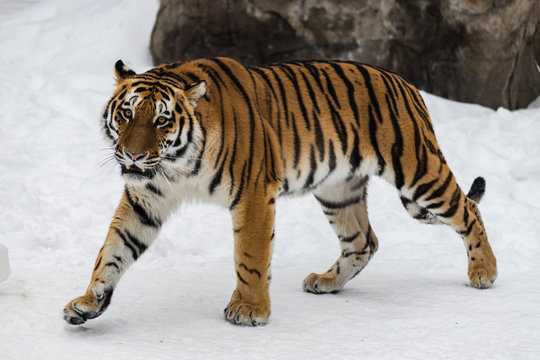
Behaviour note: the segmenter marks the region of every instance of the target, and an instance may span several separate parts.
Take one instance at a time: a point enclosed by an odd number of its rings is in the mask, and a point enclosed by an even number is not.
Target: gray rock
[[[347,0],[340,1],[311,0],[162,0],[151,41],[151,48],[155,64],[206,57],[229,56],[247,65],[299,59],[330,58],[349,59],[381,66],[402,74],[420,88],[432,93],[455,100],[477,103],[494,108],[501,106],[511,109],[525,107],[540,94],[540,74],[536,62],[540,55],[540,25],[540,2],[533,0]],[[535,59],[535,43],[538,55]]]

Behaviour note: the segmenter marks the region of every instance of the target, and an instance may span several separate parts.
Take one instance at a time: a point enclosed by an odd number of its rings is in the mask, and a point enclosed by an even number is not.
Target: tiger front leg
[[[247,196],[231,210],[233,222],[235,245],[235,267],[237,279],[237,286],[224,312],[226,319],[235,324],[251,326],[263,325],[267,322],[270,312],[269,279],[272,243],[274,234],[274,206],[275,198],[271,196],[261,196],[266,192],[263,190],[258,192],[253,190],[253,196]]]
[[[164,214],[159,214],[157,210],[159,201],[158,196],[149,195],[126,188],[124,195],[116,211],[104,244],[99,253],[95,263],[90,283],[85,294],[70,301],[63,310],[65,320],[69,323],[75,325],[83,324],[88,320],[100,316],[109,306],[115,287],[120,278],[129,265],[139,258],[156,237],[162,222],[160,219],[164,219]]]

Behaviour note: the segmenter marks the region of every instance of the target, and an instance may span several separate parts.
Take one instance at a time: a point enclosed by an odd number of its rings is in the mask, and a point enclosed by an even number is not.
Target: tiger
[[[234,239],[234,269],[236,273],[236,287],[224,312],[225,320],[250,327],[268,323],[271,305],[269,292],[271,255],[273,247],[276,200],[281,196],[313,193],[337,236],[341,250],[336,262],[325,273],[310,273],[303,282],[303,291],[318,294],[337,292],[363,269],[378,249],[378,240],[368,218],[367,189],[370,176],[379,176],[395,187],[405,208],[412,217],[427,224],[447,224],[464,240],[468,261],[468,278],[471,286],[482,289],[491,287],[497,276],[496,259],[490,246],[478,206],[487,185],[482,177],[476,178],[467,196],[462,192],[437,143],[432,122],[419,91],[402,76],[381,68],[352,61],[322,60],[291,61],[259,66],[245,66],[230,58],[219,57],[160,65],[138,74],[119,60],[115,65],[116,89],[104,109],[101,125],[105,139],[111,146],[125,182],[122,197],[112,220],[103,246],[98,254],[86,293],[68,303],[62,313],[69,324],[82,324],[101,315],[109,306],[113,292],[122,274],[152,244],[169,215],[187,200],[198,199],[225,206],[231,214]]]

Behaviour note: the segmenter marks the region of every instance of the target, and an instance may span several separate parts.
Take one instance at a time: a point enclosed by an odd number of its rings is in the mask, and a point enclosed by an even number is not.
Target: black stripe
[[[294,141],[294,161],[293,166],[296,170],[298,165],[300,156],[301,148],[300,150],[301,144],[300,137],[299,137],[294,114],[295,113],[291,114],[292,118],[293,131]]]
[[[138,259],[138,255],[136,250],[134,246],[128,241],[126,237],[118,228],[114,228],[114,229],[117,234],[122,240],[125,246],[128,247],[132,254],[133,259],[136,260]]]
[[[100,263],[101,265],[102,258],[101,256],[98,260],[98,261],[95,266],[94,271],[96,271],[99,267]]]
[[[126,95],[127,91],[127,87],[125,87],[123,91],[117,96],[116,97],[117,99],[121,99]]]
[[[354,87],[352,83],[348,79],[339,63],[329,62],[328,63],[334,70],[338,77],[343,81],[347,88],[348,99],[350,108],[353,110],[354,116],[355,121],[359,124],[359,116],[357,107],[354,96]]]
[[[413,102],[413,103],[419,114],[430,131],[433,134],[434,130],[431,122],[424,102],[422,98],[416,90],[410,86],[408,86],[407,89],[409,93],[412,97],[414,101]]]
[[[243,283],[247,285],[249,285],[249,283],[243,279],[240,275],[238,271],[236,271],[237,276],[239,280]]]
[[[187,150],[189,146],[189,143],[186,143],[184,146],[179,149],[174,153],[173,157],[178,158],[182,157]]]
[[[371,103],[368,108],[369,116],[369,130],[370,140],[371,144],[375,151],[378,161],[378,175],[384,174],[385,166],[386,164],[382,155],[379,148],[379,143],[377,139],[377,123],[374,117],[372,107]]]
[[[365,251],[352,251],[348,252],[345,250],[343,250],[342,255],[342,256],[346,258],[352,255],[365,255],[368,253]]]
[[[329,142],[329,158],[328,162],[329,166],[329,173],[333,172],[335,170],[336,166],[336,159],[333,142],[331,139]]]
[[[319,114],[320,114],[320,109],[314,92],[310,82],[309,81],[304,73],[300,69],[299,71],[305,83],[308,90],[308,94],[309,94],[311,100],[316,112]]]
[[[287,98],[284,86],[280,78],[273,68],[269,67],[268,66],[268,70],[272,73],[277,84],[280,92],[281,98],[281,104],[283,105],[285,116],[286,126],[288,127],[290,126],[289,115],[288,105]]]
[[[202,133],[201,137],[202,141],[202,145],[200,150],[196,157],[195,164],[195,165],[192,169],[188,175],[189,176],[194,176],[199,174],[200,169],[202,165],[202,154],[203,154],[206,147],[206,131],[202,124],[199,124]]]
[[[325,78],[326,82],[326,86],[328,90],[329,93],[333,99],[336,105],[340,110],[341,108],[340,104],[338,98],[338,97],[333,86],[332,81],[329,76],[325,69],[321,68],[321,72]]]
[[[178,134],[172,145],[174,149],[179,146],[180,146],[183,127],[185,123],[185,118],[184,116],[180,116],[179,121],[179,125]],[[187,143],[182,147],[187,149],[188,143]]]
[[[347,237],[341,236],[340,237],[340,241],[350,243],[356,239],[361,233],[360,231],[352,235]]]
[[[108,262],[110,263],[106,263],[105,266],[113,266],[117,268],[117,270],[120,270],[119,266],[114,262]]]
[[[381,121],[382,123],[382,117],[380,107],[372,84],[370,75],[367,69],[361,65],[359,64],[355,64],[357,69],[359,70],[362,75],[364,79],[365,86],[368,92],[368,94],[370,98],[370,103],[375,109],[377,117],[380,123]]]
[[[455,203],[457,204],[452,205],[446,212],[441,214],[437,214],[437,216],[444,217],[446,218],[454,216],[457,211],[459,207],[459,203]]]
[[[341,145],[342,153],[346,154],[348,147],[348,139],[347,130],[345,125],[338,111],[330,104],[329,104],[332,120],[335,129],[340,141]]]
[[[399,82],[399,78],[395,76],[394,76],[386,71],[380,71],[380,76],[384,83],[386,87],[388,92],[392,94],[392,95],[395,99],[399,99],[399,94],[394,83],[395,82]]]
[[[270,79],[266,73],[262,68],[258,67],[250,67],[249,70],[251,70],[255,72],[262,77],[262,79],[266,82],[267,86],[267,87],[271,92],[273,96],[276,101],[279,101],[273,85]]]
[[[178,86],[178,83],[170,81],[168,82],[167,83],[166,79],[161,79],[160,77],[159,82],[153,79],[149,81],[138,81],[133,83],[131,87],[137,87],[143,85],[143,86],[154,87],[163,91],[173,93],[172,89],[164,85],[164,83],[166,83],[172,86]]]
[[[300,108],[307,130],[311,130],[311,125],[309,119],[304,101],[302,97],[300,89],[296,75],[293,69],[289,68],[286,64],[281,64],[280,69],[282,71],[292,84],[295,90],[298,104]]]
[[[249,268],[243,263],[242,263],[238,266],[241,268],[243,268],[251,274],[255,274],[260,278],[261,278],[261,274],[258,270],[253,268]]]
[[[411,188],[415,186],[418,181],[426,174],[428,169],[427,168],[428,164],[427,153],[425,146],[426,145],[422,145],[416,154],[417,158],[417,166],[414,177],[410,185]],[[415,140],[416,138],[416,133],[415,135]]]
[[[185,75],[194,83],[198,83],[200,80],[200,78],[196,75],[192,73],[187,71],[183,71],[183,75]]]
[[[469,236],[472,231],[474,224],[475,226],[476,220],[477,219],[474,219],[465,231],[460,231],[459,234],[465,237]]]
[[[412,187],[427,173],[427,154],[424,145],[421,145],[420,136],[420,131],[418,126],[418,122],[409,105],[409,100],[406,94],[400,81],[396,81],[397,85],[402,95],[404,104],[414,129],[415,147],[415,155],[417,159],[417,164],[415,173],[412,181],[409,186]]]
[[[303,187],[305,189],[309,188],[313,183],[314,179],[314,177],[317,167],[316,158],[313,145],[311,143],[310,148],[310,170],[307,178],[305,183]]]
[[[361,197],[356,197],[352,198],[339,202],[333,202],[324,200],[316,196],[315,196],[322,206],[323,206],[330,209],[341,209],[357,203],[361,200]]]
[[[265,137],[268,143],[267,147],[268,149],[270,161],[270,165],[266,164],[267,166],[267,173],[269,172],[268,176],[271,177],[267,180],[270,181],[278,181],[278,175],[276,171],[275,156],[275,151],[273,145],[269,136],[268,136],[265,131]]]
[[[250,67],[250,70],[253,70],[261,76],[267,85],[265,89],[269,89],[270,90],[275,101],[278,103],[280,102],[277,95],[276,91],[270,79],[267,74],[262,68],[256,67]],[[282,141],[281,118],[281,113],[282,109],[279,105],[276,110],[277,116],[276,124],[277,126],[277,133],[280,144]],[[268,101],[269,111],[270,113],[273,105],[272,101]]]
[[[162,91],[158,91],[159,93],[162,97],[164,99],[168,101],[172,100],[171,99],[171,97],[166,92]]]
[[[193,123],[191,116],[189,118],[189,127],[187,131],[186,138],[187,136],[186,143],[186,144],[176,151],[174,155],[175,159],[183,156],[187,150],[192,141],[192,137],[193,137],[192,133]],[[177,146],[180,144],[181,136],[181,132],[179,132],[178,136],[173,146]],[[182,119],[183,117],[180,118],[180,123],[183,128],[184,122],[183,124]]]
[[[428,205],[428,206],[424,207],[427,209],[433,209],[440,208],[445,202],[446,201],[442,201],[434,203]]]
[[[220,140],[220,144],[219,148],[214,165],[214,168],[216,168],[221,160],[222,164],[225,162],[228,154],[228,148],[224,155],[225,143],[225,137],[228,130],[225,124],[226,119],[225,114],[224,108],[225,104],[220,87],[218,84],[218,89],[220,109],[220,119],[221,123]],[[224,156],[223,158],[222,160],[222,156]]]
[[[286,177],[283,181],[283,183],[282,187],[283,191],[282,193],[288,193],[289,189],[288,180]]]
[[[237,191],[233,200],[229,208],[229,210],[233,210],[233,209],[238,203],[244,190],[244,184],[246,176],[246,165],[245,162],[242,170],[240,183],[237,189]]]
[[[425,194],[428,190],[432,188],[432,186],[438,182],[438,179],[433,180],[433,181],[419,185],[416,189],[414,193],[413,198],[412,200],[416,202],[419,198]]]
[[[425,199],[425,201],[429,201],[440,197],[444,195],[444,194],[448,188],[452,179],[452,174],[450,171],[449,173],[443,184],[432,193],[429,197]]]
[[[213,58],[212,61],[216,63],[225,73],[233,82],[238,89],[242,95],[245,102],[248,108],[249,112],[250,137],[249,138],[250,142],[249,153],[247,168],[247,173],[251,174],[253,163],[254,143],[255,121],[253,107],[250,98],[241,83],[231,69],[223,62],[217,58]],[[247,69],[243,69],[247,72]]]
[[[304,67],[309,73],[311,79],[315,81],[319,89],[319,93],[323,93],[326,97],[326,91],[325,91],[321,80],[321,76],[319,72],[319,68],[307,62],[302,64]],[[306,82],[308,81],[306,76],[307,75],[302,72],[302,74]]]
[[[137,247],[139,255],[139,256],[146,251],[147,247],[147,246],[136,237],[127,230],[125,230],[127,237],[132,244]]]
[[[395,185],[399,190],[403,187],[404,183],[404,176],[401,163],[401,158],[403,154],[403,139],[400,127],[397,118],[400,115],[393,110],[397,111],[397,109],[392,109],[391,104],[389,100],[388,94],[385,94],[385,97],[390,115],[391,122],[393,126],[395,138],[395,142],[392,146],[392,158],[393,168],[395,175]]]
[[[386,73],[382,72],[380,76],[386,88],[386,94],[384,95],[389,95],[390,100],[392,101],[392,105],[394,110],[398,116],[399,118],[399,112],[397,106],[396,99],[398,95],[394,90],[393,83],[390,77]]]
[[[233,139],[232,152],[231,157],[229,161],[229,176],[231,180],[230,188],[229,191],[229,195],[232,195],[233,191],[233,190],[236,186],[235,181],[234,170],[234,166],[236,162],[237,142],[238,141],[237,122],[236,110],[233,106],[232,113],[233,111],[233,122],[232,120],[234,134],[233,132]]]
[[[161,196],[163,196],[163,193],[158,189],[151,183],[147,183],[146,188],[155,194]]]
[[[214,176],[209,186],[209,190],[210,194],[213,194],[214,191],[217,185],[218,186],[220,184],[224,167],[225,163],[223,160],[220,167]]]
[[[366,233],[366,243],[364,247],[364,249],[367,249],[369,247],[371,252],[373,253],[376,246],[374,239],[374,234],[370,223],[368,226],[368,229]]]
[[[132,198],[127,187],[125,189],[126,197],[132,208],[137,215],[141,223],[145,225],[157,228],[161,226],[161,222],[151,217],[149,213],[138,203]]]
[[[451,217],[455,215],[457,211],[462,205],[460,201],[461,201],[462,192],[461,191],[459,187],[457,187],[452,195],[450,202],[450,207],[446,212],[442,214],[438,214],[438,216],[447,217]]]
[[[313,113],[314,126],[315,134],[315,139],[318,151],[319,151],[319,157],[321,162],[323,161],[325,156],[324,135],[321,126],[319,118],[316,116],[314,110]]]
[[[413,203],[413,201],[403,196],[400,196],[400,199],[404,207],[406,207],[411,203]]]
[[[353,173],[355,173],[358,168],[359,167],[362,160],[362,157],[360,153],[360,149],[358,132],[354,128],[352,124],[351,125],[351,130],[354,135],[354,142],[351,154],[349,160],[350,165],[352,174]]]

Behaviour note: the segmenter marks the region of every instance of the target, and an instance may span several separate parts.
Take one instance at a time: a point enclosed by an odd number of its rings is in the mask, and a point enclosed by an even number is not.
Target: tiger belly
[[[345,156],[337,161],[335,168],[332,168],[328,162],[317,163],[314,167],[309,167],[303,168],[308,170],[300,170],[292,168],[287,169],[281,185],[279,196],[290,195],[301,195],[312,192],[316,193],[320,190],[343,182],[354,177],[362,177],[376,175],[380,172],[376,157],[367,157],[363,159],[361,164],[355,171],[351,171],[349,161]],[[384,174],[380,175],[387,180],[391,182],[392,176],[391,171],[387,168]]]

